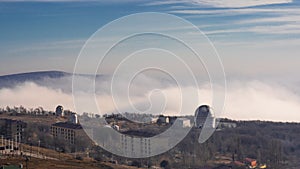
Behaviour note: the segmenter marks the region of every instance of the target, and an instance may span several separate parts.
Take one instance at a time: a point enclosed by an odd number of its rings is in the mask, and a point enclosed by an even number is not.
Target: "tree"
[[[164,168],[165,169],[171,169],[169,162],[165,160],[164,160],[160,163],[160,167]]]

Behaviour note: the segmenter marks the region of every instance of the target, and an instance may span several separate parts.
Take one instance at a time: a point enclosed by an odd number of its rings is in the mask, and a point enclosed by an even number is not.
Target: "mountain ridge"
[[[80,76],[86,78],[95,78],[99,80],[103,80],[108,76],[101,74],[97,74],[96,76],[88,74],[75,74],[62,71],[52,70],[48,70],[50,71],[43,71],[29,72],[12,74],[4,75],[0,76],[0,89],[3,88],[11,88],[19,84],[21,84],[25,82],[32,82],[45,86],[51,87],[51,84],[55,84],[59,85],[56,87],[60,87],[64,88],[63,86],[68,85],[66,86],[71,86],[72,80],[72,76],[75,75]],[[63,82],[62,79],[66,79]]]
[[[48,71],[34,71],[30,72],[18,73],[3,75],[0,75],[0,79],[16,77],[20,77],[32,75],[37,76],[45,75],[47,76],[54,77],[66,75],[72,75],[72,74],[67,72],[54,70],[50,70]]]
[[[42,80],[46,78],[50,78],[52,79],[56,78],[60,78],[73,75],[70,73],[69,73],[61,71],[39,71],[35,72],[29,72],[13,74],[5,75],[0,76],[0,88],[8,88],[24,82],[29,81],[36,82]]]

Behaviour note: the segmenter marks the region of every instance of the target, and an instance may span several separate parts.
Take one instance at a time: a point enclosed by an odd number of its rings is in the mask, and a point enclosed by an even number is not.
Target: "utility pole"
[[[12,135],[11,142],[11,150],[14,150],[14,146],[13,137]]]
[[[7,140],[8,144],[8,148],[10,151],[10,140]]]
[[[17,149],[18,151],[18,146],[17,142],[18,136],[16,133],[15,138],[14,146],[15,145],[14,147],[13,145],[13,151],[16,156],[18,154]]]
[[[5,146],[3,142],[3,135],[1,135],[1,146],[4,147],[4,151],[5,150]],[[3,149],[1,153],[2,155],[3,153]]]
[[[21,132],[19,132],[18,135],[19,137],[19,141],[18,139],[19,143],[18,148],[21,156],[22,153],[21,148]],[[22,128],[22,130],[23,130],[23,129]]]
[[[18,135],[15,135],[15,147],[17,148],[18,147],[17,142],[18,144]]]
[[[28,163],[29,159],[27,155],[25,160],[26,164],[26,169],[28,169]]]
[[[32,143],[30,143],[30,148],[31,146],[30,151],[30,158],[32,155]]]
[[[37,157],[39,157],[39,153],[40,143],[40,139],[38,142],[38,148]]]
[[[2,134],[1,137],[1,144],[4,148],[6,145],[4,143],[4,139]]]

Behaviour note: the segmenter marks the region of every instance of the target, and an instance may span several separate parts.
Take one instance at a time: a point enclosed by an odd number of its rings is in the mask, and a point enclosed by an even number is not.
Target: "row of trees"
[[[0,114],[6,114],[15,116],[22,115],[33,115],[40,116],[38,115],[45,116],[52,115],[56,115],[56,112],[52,111],[44,110],[43,107],[31,108],[26,108],[22,106],[16,107],[18,106],[11,107],[7,106],[6,108],[0,108]],[[69,114],[73,113],[72,111],[68,110],[64,110],[65,114]]]
[[[140,166],[145,166],[151,164],[158,166],[164,160],[168,162],[168,168],[198,168],[202,166],[212,165],[217,156],[224,156],[233,161],[237,161],[244,162],[244,158],[249,158],[256,159],[259,164],[267,164],[268,168],[276,169],[291,168],[298,165],[298,161],[292,159],[300,159],[300,137],[299,133],[300,128],[300,124],[292,123],[280,123],[268,122],[252,121],[246,122],[242,121],[237,123],[238,128],[229,128],[217,131],[203,144],[198,143],[198,139],[201,129],[192,129],[186,138],[170,151],[158,156],[148,159],[144,159],[136,161],[133,159],[129,159],[129,161],[133,161]],[[105,154],[109,157],[109,153],[100,149],[96,152],[102,152],[98,154]],[[245,166],[240,167],[238,166],[233,166],[233,168],[245,168]],[[114,157],[122,162],[125,159]]]
[[[56,113],[52,111],[47,111],[42,108],[44,107],[30,108],[28,109],[22,106],[16,107],[18,106],[11,107],[7,106],[6,108],[0,108],[0,113],[2,114],[6,113],[10,115],[20,115],[24,114],[37,115],[53,115]]]
[[[175,154],[176,149],[182,154],[183,158],[182,162],[183,166],[189,164],[189,165],[202,166],[207,165],[208,161],[214,160],[217,155],[222,154],[232,158],[234,160],[243,162],[246,157],[256,159],[259,163],[266,164],[271,168],[275,169],[288,168],[292,166],[298,165],[298,161],[293,161],[294,157],[300,158],[300,136],[298,132],[300,129],[300,124],[292,123],[283,123],[263,122],[253,121],[251,122],[237,122],[238,126],[237,128],[227,129],[220,131],[216,131],[205,143],[201,144],[197,142],[200,130],[194,129],[189,134],[170,154]]]

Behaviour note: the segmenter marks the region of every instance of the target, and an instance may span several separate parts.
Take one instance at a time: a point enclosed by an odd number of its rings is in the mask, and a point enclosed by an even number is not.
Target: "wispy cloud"
[[[238,21],[237,23],[240,24],[251,24],[264,23],[268,24],[273,23],[291,23],[300,22],[300,12],[298,9],[298,11],[292,14],[290,13],[286,14],[282,13],[282,15],[272,16],[271,17],[257,18],[245,20]]]
[[[263,5],[278,4],[290,3],[293,1],[291,0],[234,0],[236,1],[232,0],[191,0],[192,3],[199,4],[204,4],[209,6],[220,7],[231,8],[231,7],[235,8],[244,7],[259,6]]]
[[[275,25],[253,26],[251,27],[245,27],[226,29],[219,30],[203,31],[208,35],[222,34],[239,33],[252,33],[270,35],[285,35],[300,34],[300,23],[297,23],[293,24]]]
[[[277,35],[282,34],[280,35],[300,34],[300,15],[299,8],[293,7],[265,7],[263,8],[242,8],[234,9],[230,8],[214,9],[189,9],[171,10],[168,12],[175,14],[182,14],[192,16],[211,16],[218,17],[237,16],[229,19],[226,23],[214,24],[211,25],[211,30],[203,31],[209,35],[216,34],[240,33],[247,32],[270,35],[273,34]],[[237,17],[242,15],[248,15],[251,17]]]
[[[237,9],[231,8],[222,8],[220,9],[186,9],[176,10],[172,10],[168,11],[171,13],[178,14],[189,14],[193,15],[193,14],[197,15],[202,14],[206,14],[213,15],[211,14],[220,15],[231,15],[250,14],[293,14],[299,14],[299,9],[297,8],[241,8]]]
[[[208,6],[224,8],[236,8],[249,7],[267,5],[278,4],[282,4],[294,2],[291,0],[166,0],[164,1],[155,1],[147,3],[145,4],[148,5],[159,5],[174,4],[178,4],[182,3],[195,5],[204,6]]]
[[[144,5],[149,6],[166,5],[177,4],[185,2],[181,0],[166,0],[164,1],[154,1],[145,3]]]
[[[79,50],[84,44],[86,40],[84,39],[76,39],[74,40],[63,40],[50,42],[40,43],[29,44],[26,46],[16,48],[16,47],[13,48],[9,51],[7,52],[10,54],[34,52],[43,51],[54,51],[58,50],[77,49]]]
[[[83,1],[85,0],[0,0],[0,2],[78,2]],[[98,1],[96,0],[88,0],[91,1]]]
[[[113,3],[120,2],[118,3],[131,2],[137,2],[137,0],[0,0],[0,2],[94,2]]]
[[[246,31],[248,31],[256,33],[265,34],[290,34],[288,35],[295,34],[300,34],[300,23],[296,23],[298,24],[288,24],[282,25],[262,26],[258,26],[251,28]]]

